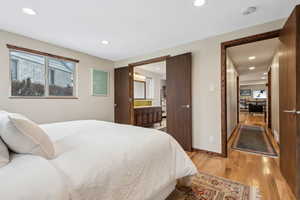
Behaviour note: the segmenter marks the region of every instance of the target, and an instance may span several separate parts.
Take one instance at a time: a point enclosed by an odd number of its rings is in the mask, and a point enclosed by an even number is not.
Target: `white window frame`
[[[32,53],[26,51],[22,51],[13,49],[9,49],[9,98],[14,99],[78,99],[77,93],[77,77],[78,79],[77,72],[77,63],[68,60],[56,58],[54,58],[50,56],[41,55]],[[45,60],[45,71],[44,75],[45,81],[44,88],[45,86],[45,92],[44,96],[13,96],[12,93],[12,85],[11,62],[11,52],[18,52],[43,57]],[[71,96],[57,96],[49,95],[49,59],[59,60],[73,63],[75,67],[74,66],[73,79],[73,95]]]

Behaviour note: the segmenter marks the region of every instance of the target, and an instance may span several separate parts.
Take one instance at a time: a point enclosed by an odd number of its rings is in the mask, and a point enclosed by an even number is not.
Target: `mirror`
[[[146,99],[146,83],[145,81],[141,81],[135,80],[134,83],[134,99]]]

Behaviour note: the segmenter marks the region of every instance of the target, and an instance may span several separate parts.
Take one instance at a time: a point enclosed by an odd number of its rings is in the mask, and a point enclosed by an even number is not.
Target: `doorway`
[[[299,171],[300,163],[300,140],[300,133],[299,129],[300,119],[299,117],[300,113],[300,89],[299,85],[300,75],[300,59],[299,61],[300,53],[299,43],[300,29],[300,5],[297,5],[285,23],[282,29],[235,40],[227,42],[221,43],[221,96],[222,100],[221,109],[222,144],[222,150],[223,156],[227,157],[227,75],[226,69],[227,63],[227,49],[232,47],[259,41],[276,38],[279,38],[280,42],[279,52],[274,62],[276,63],[278,69],[270,72],[271,74],[270,78],[274,80],[274,72],[278,73],[278,78],[277,82],[279,89],[279,107],[277,113],[278,114],[271,112],[272,116],[276,116],[279,117],[279,132],[280,152],[279,161],[281,173],[289,185],[296,197],[296,199],[300,199],[300,175]],[[272,117],[271,122],[272,127],[276,118]],[[273,89],[275,82],[271,81],[271,86]],[[273,108],[274,99],[272,99],[271,106]],[[274,93],[272,89],[270,93]]]
[[[228,52],[227,50],[232,47],[237,47],[241,45],[250,44],[256,42],[277,38],[280,36],[280,31],[282,30],[277,30],[269,32],[243,38],[222,43],[221,44],[221,116],[222,144],[222,155],[227,158],[228,135],[231,135],[231,132],[227,134],[228,130],[228,121],[227,92],[227,72],[228,56]],[[237,110],[237,118],[240,118],[239,114],[238,116],[239,111],[238,107],[240,107],[238,103],[238,106],[236,106]],[[236,103],[240,100],[236,98]],[[238,83],[236,87],[240,86],[239,85]]]
[[[167,105],[166,82],[166,61],[162,61],[160,62],[152,63],[144,65],[137,66],[133,68],[134,74],[133,94],[134,96],[134,125],[137,126],[152,128],[167,132]]]
[[[272,87],[270,75],[272,70],[277,67],[275,63],[280,42],[278,38],[274,38],[272,39],[264,40],[227,48],[227,117],[227,133],[233,144],[230,148],[240,151],[258,154],[260,155],[277,157],[278,154],[273,145],[275,142],[273,135],[269,134],[272,128],[276,129],[271,123],[272,98],[271,91],[274,90],[273,94],[278,93],[279,87]],[[274,99],[278,99],[280,96],[274,96]],[[278,125],[280,121],[276,121],[276,125]],[[277,103],[275,106],[280,107]],[[236,135],[232,134],[237,131]]]
[[[192,151],[192,70],[192,53],[186,53],[181,55],[171,56],[165,56],[132,63],[125,67],[115,69],[115,122],[159,129],[173,136],[185,151]],[[159,64],[166,67],[165,78],[160,77],[160,83],[155,84],[154,77],[141,73],[148,70]],[[159,95],[154,95],[155,91],[162,90]],[[158,85],[160,85],[157,90],[153,89]],[[141,107],[137,105],[142,104]]]

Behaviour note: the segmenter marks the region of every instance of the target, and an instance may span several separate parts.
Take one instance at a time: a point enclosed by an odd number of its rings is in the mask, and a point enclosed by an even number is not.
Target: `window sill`
[[[10,96],[9,99],[79,99],[78,97],[70,96],[55,96],[43,97],[35,96],[37,97],[33,96]]]

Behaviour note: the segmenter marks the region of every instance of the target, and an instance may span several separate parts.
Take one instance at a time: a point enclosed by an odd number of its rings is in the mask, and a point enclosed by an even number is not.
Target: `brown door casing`
[[[227,48],[237,46],[254,42],[261,41],[265,40],[279,37],[281,30],[281,29],[277,30],[276,30],[268,32],[255,35],[249,36],[242,38],[225,42],[221,43],[221,131],[222,155],[223,157],[227,157],[227,84],[226,86],[227,79],[226,75],[227,61]]]
[[[281,171],[290,186],[296,197],[296,199],[300,199],[300,186],[299,188],[300,180],[300,137],[300,115],[295,111],[300,110],[300,60],[299,36],[300,32],[299,28],[300,18],[300,7],[297,6],[287,21],[281,32],[280,37],[281,44],[280,47],[279,70],[279,85],[280,122],[280,165]]]
[[[236,79],[237,89],[237,126],[240,122],[240,84],[239,77],[238,75]]]
[[[132,124],[133,107],[132,98],[132,89],[133,85],[132,76],[132,67],[121,67],[123,68],[119,68],[115,69],[115,79],[114,77],[115,83],[115,122],[117,123],[128,124]]]
[[[271,68],[268,72],[268,81],[267,85],[268,89],[268,117],[267,122],[269,130],[270,129],[272,129],[272,73]],[[271,131],[272,133],[273,135],[273,131]]]
[[[192,71],[192,54],[190,53],[180,55],[176,56],[167,58],[166,63],[167,89],[167,127],[168,133],[172,135],[186,151],[192,151],[192,101],[191,97],[192,91],[191,89],[192,85],[191,81]]]

